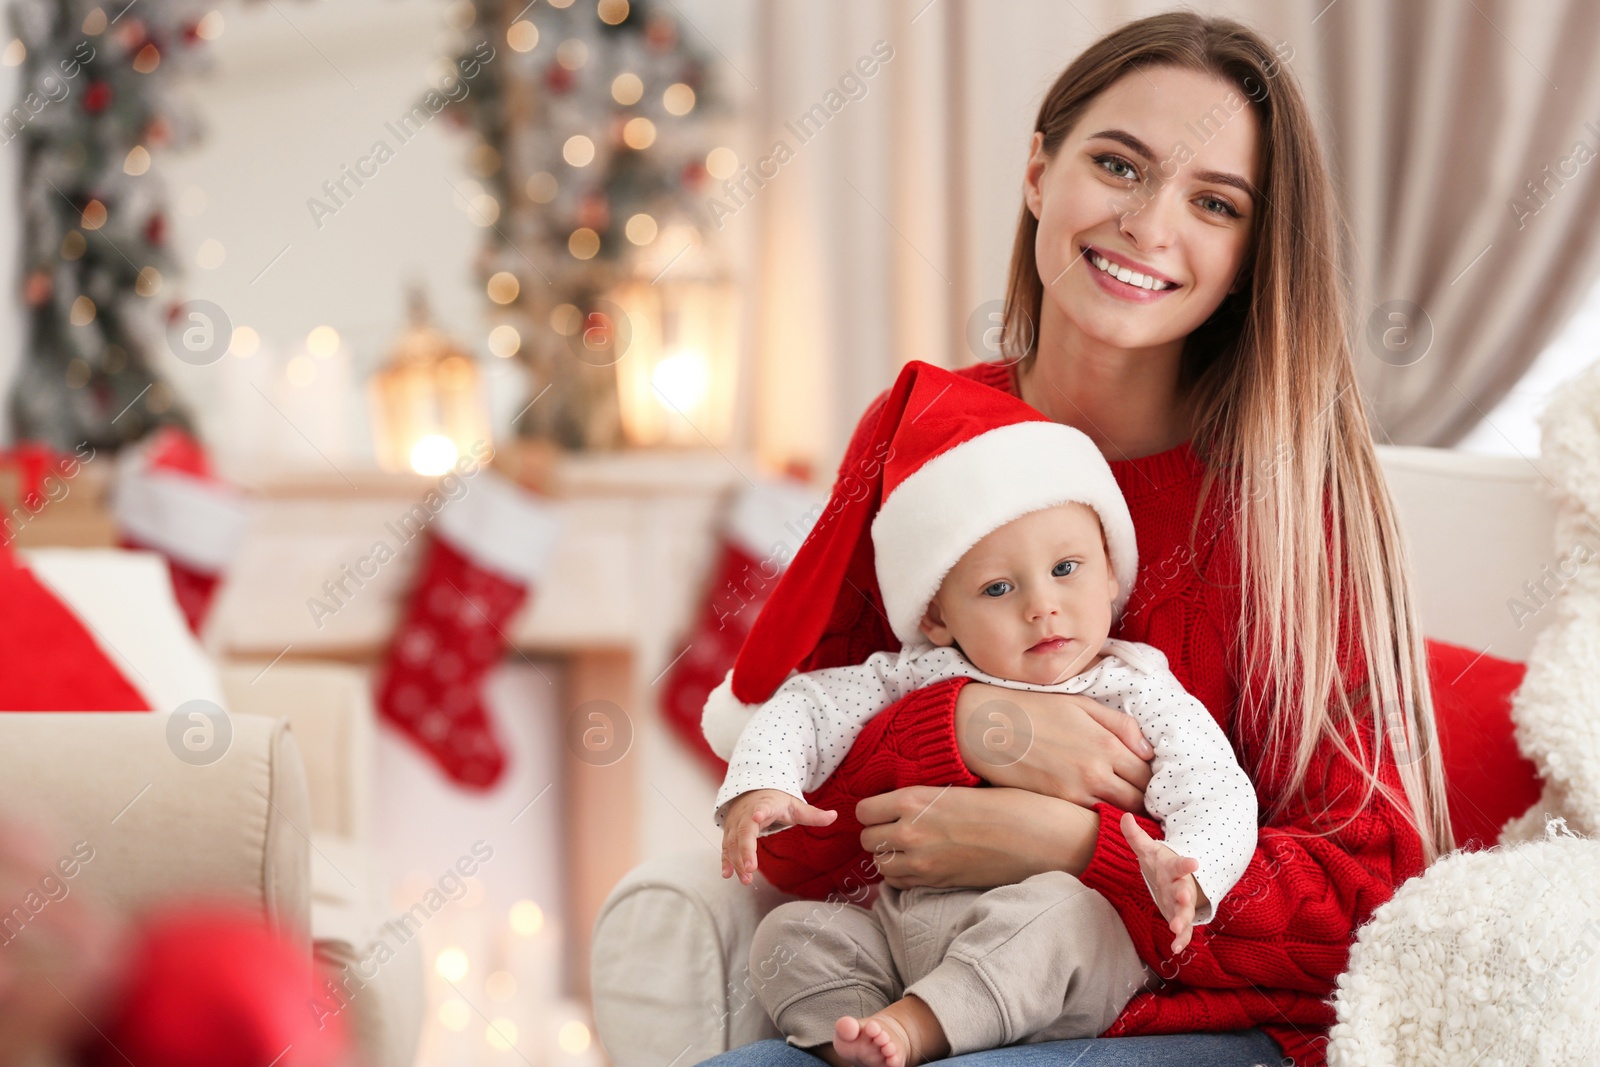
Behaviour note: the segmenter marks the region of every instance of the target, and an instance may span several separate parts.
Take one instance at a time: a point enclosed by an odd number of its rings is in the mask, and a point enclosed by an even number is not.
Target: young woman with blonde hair
[[[1227,732],[1262,801],[1258,850],[1243,878],[1179,956],[1118,825],[1123,809],[1140,813],[1150,751],[1130,719],[1081,696],[1018,692],[955,679],[920,690],[877,716],[812,804],[841,813],[830,828],[796,827],[762,839],[761,871],[782,890],[822,897],[873,853],[885,880],[896,887],[995,886],[1062,869],[1105,896],[1126,926],[1130,947],[1163,981],[1135,997],[1103,1038],[1017,1045],[958,1058],[991,1067],[1022,1064],[1169,1065],[1322,1063],[1332,993],[1358,924],[1452,843],[1420,630],[1404,547],[1356,384],[1347,279],[1331,182],[1305,100],[1283,60],[1258,34],[1236,22],[1174,11],[1128,24],[1090,46],[1045,94],[1030,147],[1004,313],[1001,360],[962,370],[1089,434],[1110,462],[1137,527],[1140,574],[1115,636],[1154,644]],[[855,662],[894,646],[870,569],[850,576],[861,597],[844,597],[804,670]],[[807,1051],[769,1040],[708,1060],[720,1067],[817,1064]],[[1021,756],[985,750],[992,722],[1032,734]],[[842,462],[841,482],[860,462],[875,403]]]

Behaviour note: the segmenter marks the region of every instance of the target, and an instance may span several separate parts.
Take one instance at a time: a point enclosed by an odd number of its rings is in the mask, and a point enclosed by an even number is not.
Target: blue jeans
[[[1231,1032],[1119,1038],[1099,1038],[1018,1044],[954,1057],[938,1062],[949,1067],[1261,1067],[1278,1067],[1284,1060],[1277,1042],[1259,1030]],[[825,1061],[778,1038],[748,1044],[703,1061],[703,1067],[817,1067]]]

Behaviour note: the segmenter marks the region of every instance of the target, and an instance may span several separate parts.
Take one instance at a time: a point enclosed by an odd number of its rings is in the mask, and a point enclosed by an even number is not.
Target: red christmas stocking
[[[558,530],[552,508],[489,469],[484,468],[453,483],[461,490],[454,500],[435,492],[425,499],[439,502],[432,528],[415,585],[377,678],[376,700],[380,715],[422,749],[449,778],[470,789],[488,790],[503,776],[507,756],[483,702],[482,682],[504,651],[512,617],[523,606],[549,558]]]
[[[820,512],[824,500],[799,482],[785,480],[759,484],[740,493],[723,525],[708,589],[686,641],[687,647],[670,670],[663,689],[662,712],[671,729],[719,778],[726,772],[726,763],[713,753],[702,732],[701,721],[706,698],[732,668],[743,643],[774,585]]]
[[[223,573],[236,554],[245,530],[246,514],[239,495],[215,476],[204,450],[195,439],[176,427],[165,427],[119,457],[113,504],[123,547],[154,550],[166,559],[176,599],[192,631],[199,633]]]

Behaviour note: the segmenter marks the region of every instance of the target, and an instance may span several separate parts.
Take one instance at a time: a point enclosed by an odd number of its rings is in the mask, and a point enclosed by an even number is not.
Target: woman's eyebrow
[[[1091,138],[1103,138],[1118,141],[1153,164],[1156,160],[1156,154],[1144,141],[1129,132],[1118,129],[1111,129],[1092,134]],[[1195,177],[1204,182],[1227,185],[1237,188],[1253,199],[1259,197],[1255,188],[1247,179],[1229,172],[1215,171],[1200,171],[1195,173]]]

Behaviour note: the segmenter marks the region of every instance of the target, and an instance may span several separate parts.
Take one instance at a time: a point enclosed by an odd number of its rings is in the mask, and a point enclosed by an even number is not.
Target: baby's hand
[[[756,841],[759,831],[775,824],[829,826],[837,817],[837,811],[819,809],[788,793],[775,789],[756,789],[740,794],[727,804],[723,822],[722,875],[725,879],[737,872],[741,883],[751,884],[756,867]]]
[[[1123,835],[1129,842],[1154,893],[1155,901],[1176,937],[1170,952],[1176,954],[1188,945],[1191,939],[1197,903],[1204,896],[1193,874],[1198,868],[1198,860],[1180,855],[1145,832],[1131,813],[1124,813],[1120,824]]]

